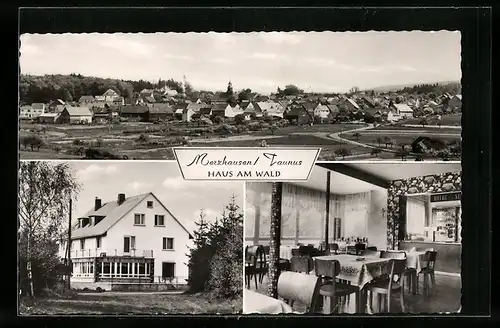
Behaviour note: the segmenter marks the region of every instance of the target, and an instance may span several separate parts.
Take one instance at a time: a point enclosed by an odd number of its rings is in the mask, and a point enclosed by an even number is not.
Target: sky
[[[282,88],[288,84],[295,84],[306,91],[321,92],[347,92],[353,85],[363,89],[412,83],[424,83],[461,80],[461,54],[460,33],[451,31],[424,32],[420,31],[368,32],[264,32],[242,33],[133,33],[98,34],[21,34],[20,65],[22,74],[42,75],[47,74],[78,74],[108,78],[156,81],[160,78],[182,80],[184,75],[196,90],[225,91],[230,79],[236,91],[249,88],[256,92],[265,93],[275,92],[278,86]]]
[[[216,217],[220,217],[225,207],[229,202],[232,195],[236,195],[236,202],[243,210],[243,184],[239,182],[209,181],[189,181],[183,180],[177,162],[120,162],[70,161],[75,179],[82,185],[77,200],[74,204],[73,218],[77,218],[83,215],[94,206],[95,197],[101,198],[103,204],[110,201],[115,201],[119,193],[125,193],[127,197],[149,192],[153,192],[164,205],[192,232],[195,228],[195,221],[199,220],[199,213],[202,208],[206,215],[205,219],[214,222]]]

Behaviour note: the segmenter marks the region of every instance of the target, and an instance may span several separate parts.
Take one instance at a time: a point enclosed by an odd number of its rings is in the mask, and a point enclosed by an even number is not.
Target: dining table
[[[374,279],[390,272],[390,259],[371,256],[362,257],[348,254],[338,254],[336,255],[330,255],[314,257],[313,259],[323,261],[338,261],[340,265],[340,273],[336,278],[347,282],[353,285],[358,286],[361,292],[359,293],[360,299],[355,298],[354,307],[351,306],[344,310],[350,313],[355,313],[372,312],[366,301],[366,294],[363,287]],[[311,274],[315,274],[314,270],[309,273]]]
[[[243,313],[248,314],[271,314],[292,313],[293,309],[287,304],[283,301],[268,296],[263,294],[258,293],[248,289],[244,289],[244,298]]]

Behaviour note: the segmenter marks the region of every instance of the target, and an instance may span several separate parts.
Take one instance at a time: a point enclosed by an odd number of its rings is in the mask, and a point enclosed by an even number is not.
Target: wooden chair
[[[336,253],[334,254],[338,254],[339,246],[337,243],[333,243],[329,245],[330,251],[331,252]]]
[[[435,284],[435,264],[437,255],[437,251],[426,251],[424,258],[424,262],[426,262],[426,266],[422,268],[420,272],[416,276],[416,280],[417,294],[419,287],[419,277],[422,273],[424,277],[424,294],[428,296],[429,290],[429,277],[432,283],[433,288]]]
[[[318,305],[320,282],[319,277],[302,273],[292,272],[284,272],[279,275],[277,289],[278,293],[278,297],[282,299],[293,308],[293,306],[296,301],[306,306],[306,313],[312,314],[317,312]]]
[[[360,307],[360,290],[357,286],[336,282],[335,278],[340,274],[340,264],[337,260],[331,261],[325,261],[316,259],[314,263],[316,276],[321,277],[321,285],[319,293],[323,298],[323,314],[330,314],[335,312],[339,312],[339,306],[344,305],[347,300],[347,297],[352,294],[357,294],[356,301],[357,302],[356,307],[359,311]]]
[[[300,255],[300,250],[297,248],[292,248],[291,252],[292,254],[292,256],[300,256],[301,254]]]
[[[365,249],[361,254],[362,256],[371,257],[381,257],[381,252],[376,250]]]
[[[290,261],[290,269],[292,272],[296,272],[308,274],[312,271],[313,267],[312,263],[312,259],[308,256],[293,256]]]
[[[255,288],[258,289],[257,280],[257,251],[259,247],[260,246],[254,245],[252,246],[247,246],[245,249],[245,281],[247,288],[250,288],[250,284],[252,279],[252,276],[255,280]]]
[[[367,250],[366,249],[366,244],[362,243],[356,243],[355,246],[355,251],[356,255],[361,255],[363,251]]]
[[[400,292],[400,301],[402,312],[405,312],[404,295],[404,284],[405,280],[403,277],[406,266],[406,259],[396,259],[394,258],[390,260],[390,274],[379,278],[368,284],[365,287],[369,294],[368,298],[370,308],[372,305],[373,294],[377,294],[378,298],[378,306],[381,313],[383,299],[381,295],[386,295],[387,312],[391,312],[391,298],[394,293]]]
[[[415,269],[411,268],[406,268],[403,274],[403,275],[407,281],[406,283],[409,292],[411,291],[413,284],[416,284],[417,278]],[[380,257],[383,258],[402,259],[406,259],[406,252],[402,251],[381,251]]]
[[[256,256],[257,256],[256,269],[256,275],[257,273],[259,277],[258,279],[259,283],[262,283],[263,281],[264,276],[268,273],[269,268],[265,250],[265,246],[259,245],[257,249]]]

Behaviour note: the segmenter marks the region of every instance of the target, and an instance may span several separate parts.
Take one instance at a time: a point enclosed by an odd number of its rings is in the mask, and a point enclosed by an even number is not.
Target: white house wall
[[[190,244],[189,235],[182,227],[158,202],[151,194],[141,203],[126,215],[112,227],[108,230],[106,238],[106,249],[117,249],[123,252],[123,242],[124,236],[135,236],[135,246],[138,251],[147,250],[153,250],[153,256],[155,260],[155,276],[161,276],[162,262],[171,262],[175,263],[175,276],[179,277],[179,281],[188,277],[188,270],[187,265],[188,259],[186,255],[189,251],[188,245]],[[162,237],[174,238],[174,250],[162,250]],[[134,213],[145,214],[145,226],[134,226]],[[154,218],[156,214],[165,216],[165,227],[154,227]],[[153,209],[147,208],[147,201],[153,201]]]

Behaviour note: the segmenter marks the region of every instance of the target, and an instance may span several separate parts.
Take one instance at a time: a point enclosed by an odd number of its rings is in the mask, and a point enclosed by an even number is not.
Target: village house
[[[149,112],[148,119],[150,121],[157,121],[161,120],[164,121],[169,120],[173,120],[174,116],[174,112],[173,107],[167,104],[158,103],[149,108]]]
[[[255,102],[254,105],[255,110],[257,118],[259,116],[261,116],[266,115],[274,117],[278,117],[283,118],[284,110],[285,110],[279,103],[271,101],[266,101],[264,102]]]
[[[225,117],[229,118],[233,118],[237,115],[245,113],[244,112],[237,103],[235,106],[230,106],[232,105],[228,104],[225,109]]]
[[[452,111],[459,112],[461,111],[462,105],[462,95],[460,94],[452,97],[448,102],[448,109]]]
[[[330,110],[326,105],[319,103],[314,110],[314,117],[316,117],[320,119],[325,119],[329,117],[330,115]]]
[[[57,113],[43,113],[36,118],[38,122],[43,124],[44,123],[52,124],[56,123],[59,116],[59,114]]]
[[[212,118],[217,116],[222,117],[224,118],[226,114],[226,108],[230,105],[226,103],[218,103],[211,106],[211,114]]]
[[[114,284],[150,283],[166,281],[174,281],[178,284],[186,284],[189,275],[187,255],[191,244],[192,235],[186,228],[154,194],[150,192],[144,194],[128,197],[122,193],[118,194],[117,200],[104,203],[99,198],[95,198],[95,203],[86,214],[79,218],[71,233],[70,256],[73,269],[71,281],[73,287],[94,289],[98,287],[111,291],[115,288]],[[62,260],[67,250],[67,242],[61,242],[59,252]]]
[[[186,108],[183,110],[183,114],[182,119],[185,122],[190,122],[195,114],[197,114],[201,115],[202,112],[204,113],[207,111],[204,111],[200,112],[200,110],[205,109],[211,108],[211,106],[201,103],[203,104],[189,103],[191,104],[187,104]]]
[[[340,99],[337,105],[338,105],[340,109],[344,110],[351,113],[355,113],[359,111],[361,109],[360,107],[355,100],[345,97],[341,99]]]
[[[88,107],[81,107],[65,106],[64,108],[58,117],[56,122],[63,124],[88,124],[92,123],[92,114]]]
[[[304,106],[304,105],[298,102],[294,102],[289,106],[291,106],[287,111],[284,117],[292,123],[294,123],[299,126],[307,124],[308,125],[312,123],[313,123],[313,118],[311,115]]]
[[[413,117],[413,109],[410,108],[407,104],[397,103],[393,103],[390,108],[396,118],[409,118]]]
[[[128,106],[123,106],[120,111],[120,116],[127,119],[127,120],[136,121],[143,121],[143,122],[148,120],[149,113],[149,109],[147,106],[133,105],[126,105]]]
[[[46,108],[45,104],[41,103],[33,103],[32,105],[22,106],[20,107],[20,111],[19,115],[20,119],[33,119],[39,116],[44,113],[45,113]]]
[[[188,104],[186,103],[178,103],[174,105],[174,119],[178,120],[182,120],[183,118],[183,113],[185,109],[186,109]]]
[[[139,94],[141,98],[142,97],[154,97],[154,90],[150,89],[145,89],[141,90]]]
[[[83,104],[88,104],[96,101],[95,97],[91,95],[82,95],[78,101],[78,103]]]

